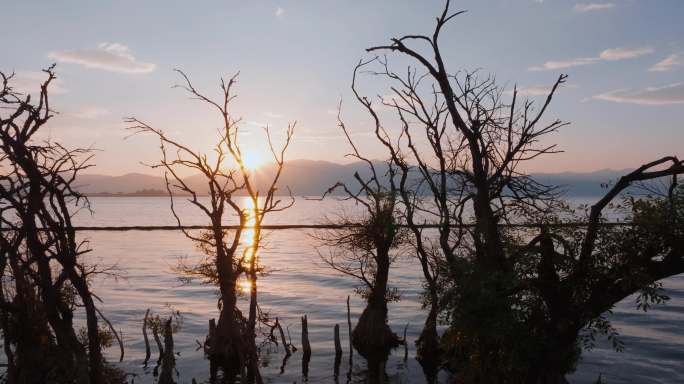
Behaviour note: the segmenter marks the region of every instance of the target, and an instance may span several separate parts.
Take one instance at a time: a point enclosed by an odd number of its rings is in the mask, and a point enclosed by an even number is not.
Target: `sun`
[[[254,152],[244,152],[242,155],[242,161],[245,167],[249,170],[254,171],[258,169],[263,163],[263,157],[258,154]]]

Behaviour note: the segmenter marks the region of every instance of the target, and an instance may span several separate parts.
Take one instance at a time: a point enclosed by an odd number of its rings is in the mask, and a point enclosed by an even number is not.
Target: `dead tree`
[[[387,324],[388,310],[387,303],[399,299],[398,293],[388,285],[390,268],[396,257],[403,240],[403,232],[398,223],[399,213],[397,209],[398,191],[395,184],[395,169],[391,162],[375,163],[360,154],[338,112],[338,125],[344,133],[352,150],[348,156],[361,161],[371,174],[364,178],[358,171],[354,175],[357,185],[351,186],[339,182],[328,190],[326,195],[339,188],[345,193],[343,199],[355,202],[363,210],[362,217],[341,218],[336,224],[341,224],[337,228],[319,232],[314,235],[326,248],[324,252],[319,252],[323,261],[336,271],[357,279],[361,284],[356,291],[365,299],[367,304],[352,332],[352,341],[354,346],[369,363],[369,371],[383,367],[390,350],[399,345],[399,339]],[[379,377],[380,373],[374,371],[368,375],[374,381]],[[382,170],[377,167],[387,168]]]
[[[634,226],[610,231],[601,226],[602,211],[633,182],[668,177],[684,172],[684,164],[672,156],[647,164],[621,179],[605,197],[591,208],[587,227],[577,228],[571,233],[548,229],[544,224],[566,220],[567,215],[558,188],[538,183],[523,171],[520,165],[538,157],[558,152],[557,147],[541,140],[567,123],[543,118],[554,95],[567,78],[561,74],[538,109],[531,100],[521,100],[515,87],[510,95],[490,76],[481,76],[478,71],[449,72],[440,50],[439,37],[447,23],[462,12],[450,13],[448,0],[431,35],[408,35],[390,40],[390,44],[369,48],[367,52],[399,54],[417,63],[404,72],[396,73],[385,56],[374,57],[357,65],[352,86],[357,98],[375,122],[375,137],[389,154],[398,176],[397,186],[413,242],[425,276],[430,314],[418,343],[421,363],[433,363],[432,372],[444,363],[466,382],[560,383],[579,357],[582,330],[609,332],[602,313],[630,293],[641,292],[647,303],[660,298],[653,285],[659,279],[682,272],[681,224],[665,227],[642,223],[646,211],[670,222],[681,223],[675,199],[654,198],[646,206],[636,201],[630,205]],[[389,81],[392,96],[381,97],[377,104],[357,91],[357,76],[361,70]],[[437,349],[436,319],[441,313],[448,321],[449,328],[441,340],[446,350]],[[501,225],[525,220],[541,223],[538,234]],[[417,227],[421,220],[437,223],[436,234]],[[391,112],[396,131],[386,129]],[[472,227],[470,219],[463,214],[472,209]],[[628,250],[618,244],[631,244]]]
[[[10,351],[8,366],[10,381],[27,382],[59,382],[104,383],[101,331],[98,325],[98,313],[88,281],[97,274],[112,271],[85,264],[82,256],[90,251],[87,241],[79,241],[71,219],[76,209],[89,209],[88,200],[74,189],[73,184],[79,172],[90,167],[91,151],[83,149],[69,149],[56,142],[48,141],[41,142],[36,136],[54,114],[49,104],[48,87],[55,78],[54,66],[44,70],[47,78],[42,84],[36,101],[15,91],[11,86],[12,75],[0,74],[0,140],[1,158],[0,191],[2,232],[0,243],[3,270],[13,283],[3,288],[1,301],[6,304],[2,317],[6,351]],[[80,340],[74,328],[73,317],[78,306],[85,310],[86,326],[86,340]]]
[[[205,283],[218,285],[220,292],[220,315],[215,334],[216,339],[209,340],[211,361],[222,367],[228,376],[238,375],[246,368],[250,380],[260,380],[258,369],[258,354],[255,342],[255,327],[257,320],[257,279],[261,268],[257,259],[262,239],[261,226],[267,214],[288,209],[294,202],[292,195],[285,202],[277,197],[278,184],[284,165],[284,156],[293,134],[295,123],[288,126],[284,143],[278,151],[273,145],[269,129],[265,128],[266,138],[277,169],[268,182],[257,185],[252,173],[246,166],[244,160],[245,156],[238,142],[240,120],[232,117],[228,107],[235,97],[231,92],[237,80],[237,75],[221,82],[222,98],[214,101],[198,91],[182,71],[177,70],[184,82],[179,87],[217,112],[222,127],[216,143],[208,154],[193,150],[165,134],[162,130],[134,118],[127,119],[133,132],[151,134],[159,139],[162,157],[160,162],[151,166],[165,170],[166,185],[171,204],[171,210],[185,236],[196,242],[207,256],[197,265],[180,264],[177,270],[188,278],[201,278]],[[175,202],[180,196],[186,196],[188,201],[207,216],[212,226],[212,230],[198,234],[185,230],[175,208]],[[250,296],[249,313],[246,318],[237,307],[237,282],[242,275],[250,281]],[[209,199],[205,200],[184,180],[184,173],[189,171],[203,175]],[[238,218],[240,227],[232,232],[222,229],[223,221],[232,214]],[[248,248],[241,249],[241,242],[248,226],[251,231]],[[246,196],[251,204],[246,204],[239,196]]]

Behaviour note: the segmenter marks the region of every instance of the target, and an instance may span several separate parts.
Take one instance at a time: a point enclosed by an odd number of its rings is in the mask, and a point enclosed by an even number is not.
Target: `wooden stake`
[[[353,359],[353,355],[352,334],[352,328],[350,312],[350,296],[348,296],[347,299],[347,316],[348,328],[349,350],[349,358],[350,366],[352,365]]]
[[[311,349],[309,340],[308,329],[308,320],[306,315],[305,315],[301,318],[302,324],[302,345],[303,351],[305,356],[309,356],[310,358],[311,353]]]
[[[280,334],[282,344],[285,349],[286,355],[286,356],[290,356],[291,354],[290,348],[286,340],[284,332],[281,325],[280,324],[278,318],[276,317],[275,325],[278,329]]]
[[[408,357],[408,350],[407,333],[407,329],[409,325],[409,323],[407,323],[404,329],[403,339],[404,343],[404,362],[406,362]]]
[[[173,322],[171,317],[165,322],[164,329],[164,350],[162,362],[162,368],[158,383],[159,384],[175,384],[173,378],[173,374],[175,367],[174,346],[171,323]]]
[[[311,355],[311,350],[308,333],[308,323],[307,316],[305,315],[301,318],[302,328],[302,346],[303,350],[302,369],[302,373],[305,380],[308,380],[309,363]]]
[[[342,355],[343,351],[341,346],[340,337],[339,324],[335,324],[334,329],[334,334],[335,354],[337,356]]]
[[[142,328],[142,331],[145,344],[146,356],[144,362],[143,361],[144,366],[147,366],[147,364],[150,358],[151,354],[151,353],[147,331],[148,316],[149,316],[150,309],[148,308],[145,315]]]

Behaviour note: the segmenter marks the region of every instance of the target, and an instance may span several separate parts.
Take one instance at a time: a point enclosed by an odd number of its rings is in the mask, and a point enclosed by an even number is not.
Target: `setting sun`
[[[254,152],[245,152],[242,156],[242,161],[245,167],[249,170],[253,171],[259,168],[263,163],[263,157],[258,154]]]
[[[684,140],[684,0],[508,0],[246,1],[178,2],[169,8],[168,1],[5,1],[0,68],[0,384],[121,384],[346,382],[438,384],[684,383]],[[111,20],[127,20],[122,34]]]

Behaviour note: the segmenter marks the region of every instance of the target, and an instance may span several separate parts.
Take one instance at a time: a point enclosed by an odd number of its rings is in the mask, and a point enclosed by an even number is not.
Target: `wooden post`
[[[173,378],[173,374],[175,367],[174,346],[171,323],[172,323],[172,316],[165,322],[164,329],[164,352],[162,362],[162,368],[158,383],[159,384],[175,384]]]
[[[280,325],[278,317],[276,317],[275,324],[275,325],[278,329],[280,334],[282,344],[285,349],[286,355],[286,356],[290,356],[291,352],[288,344],[286,340],[284,332],[281,325]]]
[[[335,350],[334,371],[334,375],[336,382],[339,375],[339,369],[341,361],[342,353],[343,353],[340,340],[340,329],[339,324],[335,324],[334,329],[334,340]]]
[[[302,328],[302,346],[303,350],[302,369],[302,373],[305,379],[308,379],[308,375],[309,363],[311,355],[311,348],[309,340],[308,331],[308,320],[306,314],[301,318]]]
[[[336,356],[338,355],[342,355],[342,349],[341,345],[340,338],[339,324],[335,324],[334,329],[334,336],[335,352]]]
[[[349,350],[349,358],[350,366],[352,365],[353,359],[353,354],[352,333],[352,329],[350,311],[350,296],[348,296],[347,299],[347,316],[348,328]]]
[[[406,362],[408,357],[408,350],[407,333],[407,329],[409,325],[409,323],[407,323],[404,329],[403,337],[404,345],[404,356],[403,361]]]
[[[305,356],[310,356],[311,354],[311,349],[309,340],[308,329],[308,320],[306,315],[305,315],[301,318],[302,324],[302,345],[303,351]]]
[[[143,365],[146,367],[151,355],[151,353],[147,331],[148,316],[149,316],[150,309],[148,308],[145,314],[144,320],[143,322],[142,331],[145,344],[146,356]]]
[[[164,355],[164,348],[161,342],[159,335],[159,331],[156,327],[152,327],[153,335],[155,341],[157,345],[159,352],[159,357],[157,361],[158,366],[161,362]]]

